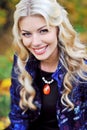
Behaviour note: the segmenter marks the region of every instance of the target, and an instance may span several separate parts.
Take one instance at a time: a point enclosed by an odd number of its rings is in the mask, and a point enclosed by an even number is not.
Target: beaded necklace
[[[54,79],[52,79],[49,81],[46,80],[45,77],[42,77],[42,79],[45,84],[43,87],[43,93],[46,95],[50,94],[51,90],[50,88],[50,84],[54,82]]]

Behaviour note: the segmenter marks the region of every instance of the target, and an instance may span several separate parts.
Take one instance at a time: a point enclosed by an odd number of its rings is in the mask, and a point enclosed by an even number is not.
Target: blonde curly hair
[[[61,99],[62,104],[66,107],[73,109],[74,108],[74,104],[70,101],[69,96],[69,95],[72,90],[72,86],[71,81],[74,80],[75,80],[75,75],[78,74],[81,78],[86,79],[87,79],[87,78],[83,73],[83,71],[87,70],[87,66],[84,63],[84,59],[86,59],[87,57],[85,45],[80,42],[77,35],[76,31],[73,28],[68,19],[67,15],[67,11],[55,0],[20,0],[20,2],[16,5],[16,9],[14,13],[14,19],[13,32],[14,40],[15,52],[17,53],[18,59],[17,63],[20,70],[19,80],[20,84],[21,82],[22,88],[20,92],[21,99],[20,100],[20,105],[22,109],[26,109],[28,108],[32,109],[36,109],[36,107],[33,102],[36,93],[35,91],[31,84],[32,84],[32,77],[26,72],[25,67],[27,60],[29,59],[30,53],[24,46],[22,42],[21,37],[19,31],[19,21],[22,17],[31,15],[30,16],[39,14],[39,15],[43,16],[46,21],[47,25],[57,26],[59,30],[58,38],[59,42],[58,47],[59,45],[60,53],[60,59],[65,68],[66,68],[67,72],[64,78],[63,84],[64,86],[64,90]]]

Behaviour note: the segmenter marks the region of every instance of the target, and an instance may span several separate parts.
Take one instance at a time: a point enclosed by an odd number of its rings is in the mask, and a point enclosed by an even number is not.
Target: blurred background
[[[8,116],[8,115],[10,108],[10,97],[9,90],[11,83],[10,79],[11,77],[11,73],[13,58],[12,41],[13,37],[12,36],[13,16],[13,13],[15,8],[16,2],[17,4],[19,0],[0,0],[0,130],[4,130],[4,128],[8,126],[10,122]],[[64,7],[68,12],[69,13],[68,15],[71,22],[76,31],[78,32],[79,36],[79,37],[83,43],[87,44],[87,1],[85,0],[58,0]]]

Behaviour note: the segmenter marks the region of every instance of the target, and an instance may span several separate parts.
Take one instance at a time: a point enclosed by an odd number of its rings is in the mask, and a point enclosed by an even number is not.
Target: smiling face
[[[57,38],[58,28],[53,26],[49,26],[49,30],[48,28],[45,20],[42,16],[36,15],[38,16],[28,16],[24,17],[19,21],[19,25],[21,37],[22,41],[24,45],[38,60],[42,61],[49,60],[49,61],[52,60],[53,57],[57,57],[58,53],[58,48],[57,46],[58,42]]]

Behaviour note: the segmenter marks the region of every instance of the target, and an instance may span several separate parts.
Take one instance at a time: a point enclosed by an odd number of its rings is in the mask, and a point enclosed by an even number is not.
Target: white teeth
[[[46,47],[44,47],[39,49],[35,49],[33,50],[37,53],[40,53],[44,51],[45,51]]]
[[[44,50],[45,48],[46,47],[39,49],[35,49],[36,52],[40,52]]]

